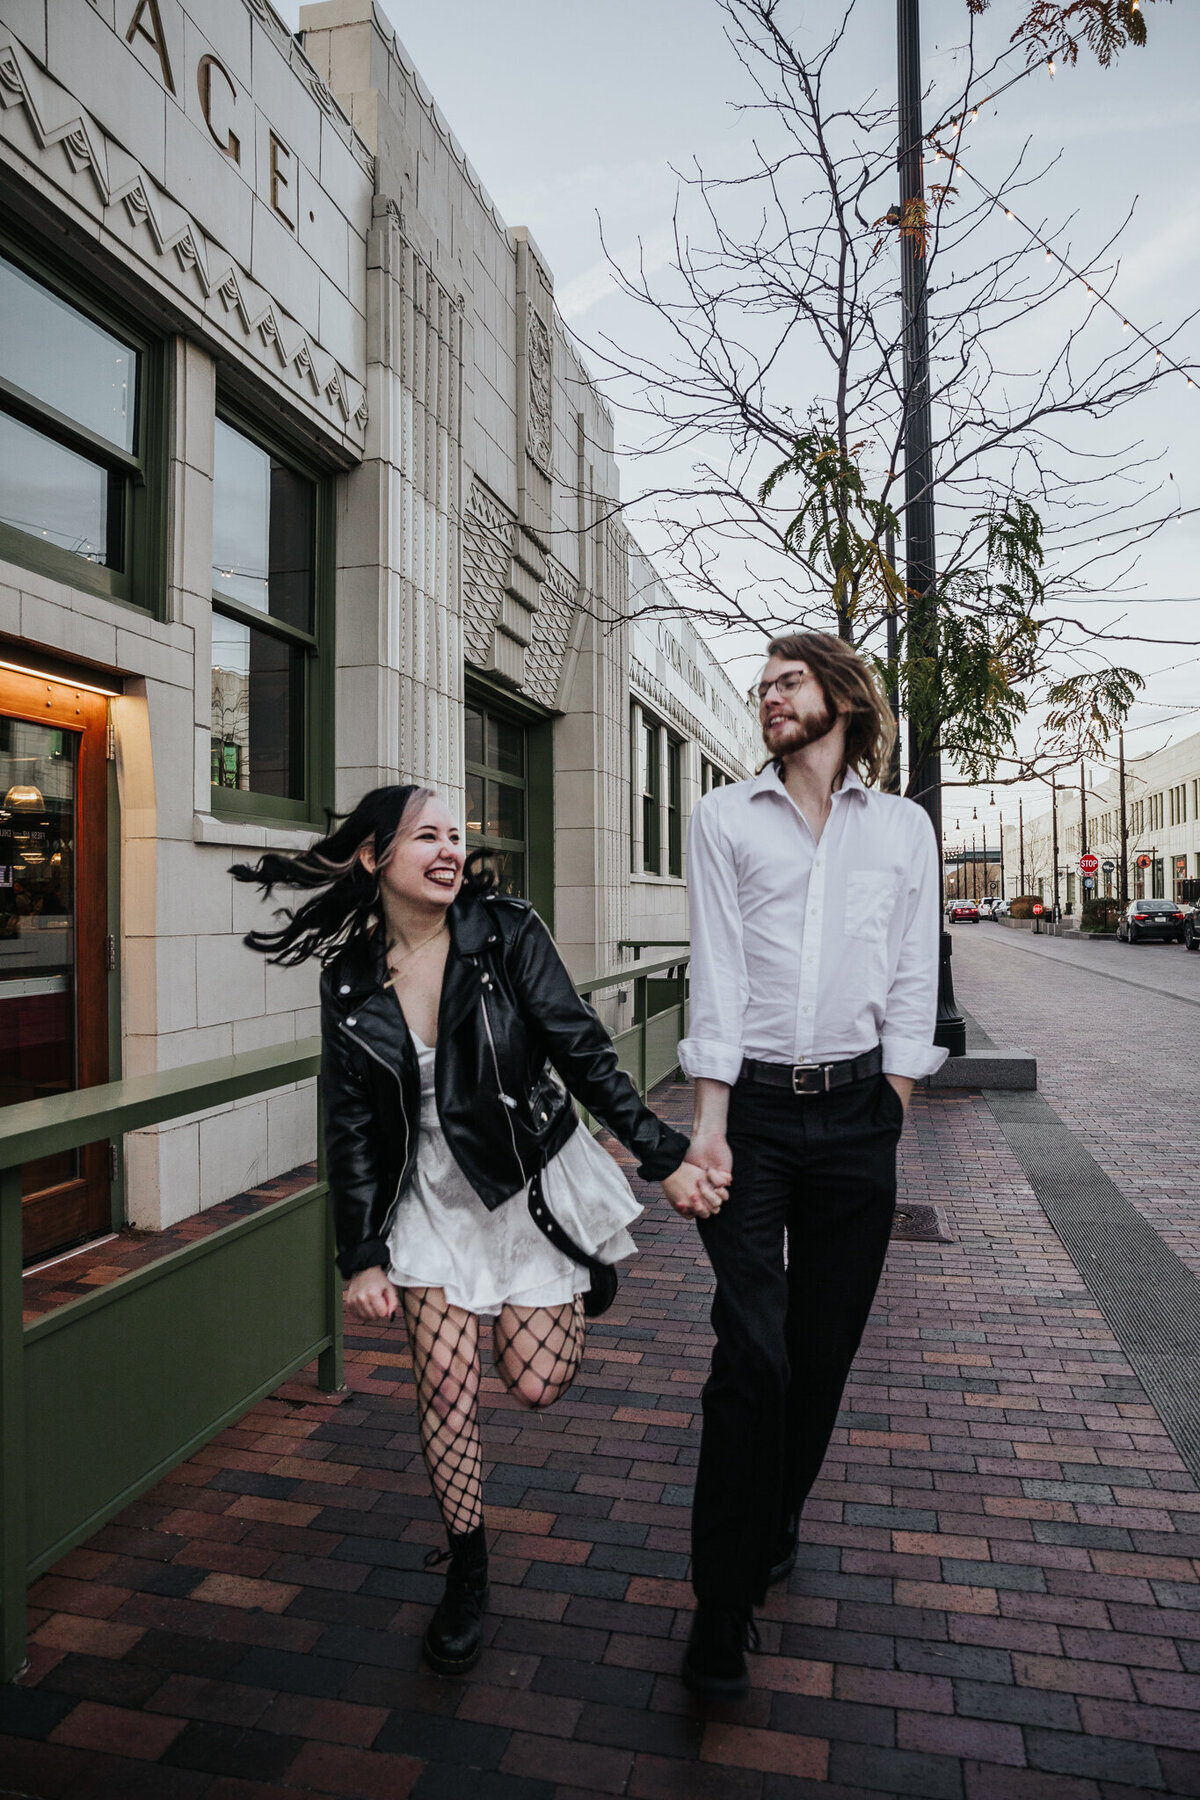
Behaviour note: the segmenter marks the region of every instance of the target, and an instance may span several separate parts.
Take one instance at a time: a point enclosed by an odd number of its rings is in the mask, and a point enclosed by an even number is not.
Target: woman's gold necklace
[[[446,924],[444,919],[431,934],[415,946],[405,952],[394,962],[392,956],[393,946],[389,946],[386,954],[387,966],[391,972],[388,980],[383,983],[385,989],[393,985],[398,977],[398,964],[404,964],[446,931]]]

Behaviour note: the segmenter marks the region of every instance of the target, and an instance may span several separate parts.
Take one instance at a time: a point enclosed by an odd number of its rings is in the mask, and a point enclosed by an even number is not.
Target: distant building
[[[1126,825],[1127,893],[1130,898],[1177,898],[1180,881],[1200,878],[1200,733],[1140,758],[1126,747]],[[1078,860],[1085,849],[1083,814],[1086,818],[1086,850],[1101,859],[1092,894],[1116,898],[1119,894],[1122,846],[1119,780],[1114,766],[1096,786],[1087,788],[1083,805],[1078,784],[1059,783],[1057,791],[1059,895],[1064,911],[1077,912],[1085,892]],[[1050,810],[1025,819],[1022,832],[1006,820],[1004,838],[1007,895],[1020,893],[1020,868],[1025,866],[1025,891],[1052,899],[1054,886],[1053,823]]]

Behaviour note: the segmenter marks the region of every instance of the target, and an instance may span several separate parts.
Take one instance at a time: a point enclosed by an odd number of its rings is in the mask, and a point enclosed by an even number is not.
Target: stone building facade
[[[754,740],[744,703],[661,591],[621,522],[611,416],[557,322],[552,275],[529,230],[506,227],[380,9],[363,0],[308,5],[294,37],[265,0],[0,0],[0,966],[0,1103],[304,1037],[316,1030],[314,972],[268,967],[240,944],[261,909],[227,874],[230,862],[309,841],[327,814],[377,783],[411,778],[432,784],[464,815],[469,841],[494,850],[507,880],[544,910],[576,975],[615,966],[630,940],[687,936],[677,839],[704,783],[748,772]],[[312,1092],[297,1089],[177,1125],[27,1176],[31,1255],[104,1229],[113,1217],[158,1228],[303,1160],[313,1152]],[[654,730],[658,779],[633,793]]]

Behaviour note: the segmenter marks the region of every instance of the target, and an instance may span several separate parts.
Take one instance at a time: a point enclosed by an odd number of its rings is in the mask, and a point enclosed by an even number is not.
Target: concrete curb
[[[977,1091],[987,1088],[1010,1091],[1037,1090],[1037,1058],[1021,1050],[998,1047],[970,1015],[963,1013],[967,1028],[967,1054],[961,1057],[949,1057],[939,1070],[924,1079],[920,1085],[933,1089],[953,1089]]]

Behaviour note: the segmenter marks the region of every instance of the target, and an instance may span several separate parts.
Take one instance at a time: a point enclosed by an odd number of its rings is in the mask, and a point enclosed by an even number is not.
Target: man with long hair
[[[926,813],[910,800],[878,791],[894,744],[894,722],[870,669],[835,636],[803,632],[773,640],[756,692],[768,761],[756,778],[710,791],[692,812],[687,853],[692,942],[690,1026],[679,1059],[696,1086],[690,1161],[732,1175],[726,1204],[698,1225],[717,1280],[712,1319],[717,1341],[703,1399],[704,1424],[693,1515],[693,1581],[698,1603],[683,1669],[686,1684],[701,1695],[738,1694],[749,1685],[744,1649],[755,1642],[752,1608],[795,1566],[800,1512],[824,1458],[886,1255],[896,1195],[896,1151],[913,1082],[939,1067],[945,1053],[934,1047],[939,929],[937,845]]]

